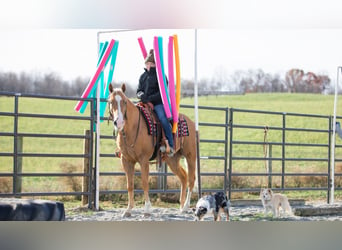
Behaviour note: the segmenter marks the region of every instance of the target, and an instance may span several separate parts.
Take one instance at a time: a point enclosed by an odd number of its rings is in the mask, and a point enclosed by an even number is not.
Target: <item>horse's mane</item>
[[[112,93],[111,93],[110,97],[113,95],[117,95],[118,94],[124,98],[124,99],[128,99],[129,101],[129,99],[122,90],[121,88],[114,88]]]

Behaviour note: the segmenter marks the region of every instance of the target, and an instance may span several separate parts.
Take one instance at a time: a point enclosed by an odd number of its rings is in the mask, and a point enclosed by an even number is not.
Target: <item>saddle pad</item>
[[[178,119],[178,137],[189,136],[189,131],[188,126],[186,121],[183,117]]]
[[[149,136],[150,135],[156,135],[157,133],[157,124],[152,120],[150,112],[144,107],[139,105],[137,105],[145,121],[147,126]]]

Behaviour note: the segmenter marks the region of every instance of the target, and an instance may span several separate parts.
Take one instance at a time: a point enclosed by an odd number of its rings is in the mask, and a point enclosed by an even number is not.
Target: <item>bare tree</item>
[[[285,81],[288,91],[292,93],[297,92],[299,92],[295,90],[298,90],[298,86],[301,85],[303,79],[304,73],[304,71],[303,70],[294,68],[288,71],[287,72],[285,76]]]

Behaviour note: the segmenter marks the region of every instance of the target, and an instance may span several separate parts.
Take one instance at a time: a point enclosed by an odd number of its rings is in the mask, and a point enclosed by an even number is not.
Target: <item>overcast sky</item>
[[[114,30],[129,28],[134,30],[100,35],[100,41],[115,39],[119,41],[118,55],[114,73],[114,81],[136,83],[144,67],[142,55],[137,40],[138,36],[143,38],[147,49],[152,47],[153,36],[163,36],[165,48],[169,35],[177,34],[179,39],[181,72],[182,78],[194,79],[195,27],[199,27],[197,33],[197,47],[198,79],[206,78],[211,79],[219,72],[226,71],[228,76],[237,70],[260,69],[267,73],[278,73],[282,75],[291,68],[300,68],[306,71],[327,74],[335,82],[337,67],[342,65],[342,16],[340,12],[342,4],[338,0],[315,1],[304,0],[299,2],[292,0],[281,2],[264,0],[256,1],[217,1],[216,5],[212,2],[204,6],[200,1],[184,1],[181,9],[175,4],[166,4],[159,6],[161,2],[144,1],[145,6],[153,6],[145,10],[139,1],[131,6],[132,1],[126,1],[124,5],[111,1],[101,0],[94,3],[85,3],[78,1],[43,1],[39,0],[27,1],[19,1],[13,0],[0,3],[0,71],[32,72],[36,73],[50,71],[58,73],[65,79],[71,79],[77,76],[90,77],[95,71],[97,60],[97,31]],[[176,26],[182,29],[169,29]],[[162,16],[167,13],[168,17]]]

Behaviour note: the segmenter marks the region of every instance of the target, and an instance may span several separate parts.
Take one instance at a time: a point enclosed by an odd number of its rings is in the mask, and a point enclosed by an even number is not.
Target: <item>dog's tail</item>
[[[292,209],[292,208],[289,201],[288,200],[285,204],[285,212],[292,216],[293,214],[294,216]]]

